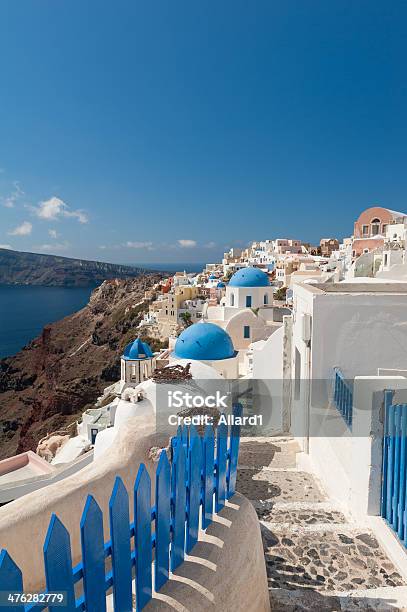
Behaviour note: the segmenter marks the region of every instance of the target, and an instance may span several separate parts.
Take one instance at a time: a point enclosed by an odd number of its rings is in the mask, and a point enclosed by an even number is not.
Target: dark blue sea
[[[79,310],[87,304],[93,288],[73,288],[30,286],[0,286],[0,358],[15,354],[20,350],[31,340],[40,334],[45,325],[56,321]],[[188,273],[196,273],[202,271],[206,264],[174,263],[176,264],[141,264],[146,268],[157,270],[164,270],[171,273],[184,270]]]
[[[40,334],[44,325],[54,322],[82,308],[87,304],[92,288],[74,288],[27,286],[0,286],[0,358],[15,354],[31,340]]]

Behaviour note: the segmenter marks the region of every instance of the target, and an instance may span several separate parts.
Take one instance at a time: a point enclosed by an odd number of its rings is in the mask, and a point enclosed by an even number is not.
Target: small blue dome
[[[217,288],[225,288],[225,283],[221,282],[220,281],[217,285]]]
[[[234,287],[265,287],[270,286],[269,278],[268,278],[267,274],[259,269],[251,267],[246,267],[248,268],[243,268],[237,271],[230,279],[229,286]]]
[[[140,338],[136,338],[133,342],[129,343],[126,347],[123,354],[123,358],[126,360],[141,360],[151,358],[153,357],[153,353],[150,347],[147,343],[141,341]]]
[[[235,356],[233,344],[229,334],[216,324],[204,322],[199,322],[188,327],[181,333],[176,342],[174,352],[174,356],[179,358],[186,359],[206,361],[221,360],[230,358]]]
[[[209,276],[210,281],[211,280],[213,280],[217,278],[216,275],[212,274]]]

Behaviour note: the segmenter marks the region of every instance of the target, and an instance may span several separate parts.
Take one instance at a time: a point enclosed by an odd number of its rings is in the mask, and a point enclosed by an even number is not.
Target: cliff
[[[75,421],[86,407],[90,407],[105,387],[120,378],[120,357],[126,344],[137,335],[137,325],[148,308],[148,303],[138,304],[144,296],[144,292],[161,278],[158,274],[140,275],[137,279],[104,281],[92,294],[88,305],[80,311],[44,328],[42,334],[31,342],[15,356],[0,360],[0,459],[30,449],[35,450],[38,440],[47,433],[61,428]]]
[[[14,285],[21,284],[71,287],[76,286],[97,286],[106,279],[123,278],[135,278],[146,271],[136,267],[106,263],[97,261],[92,261],[49,255],[14,251],[0,248],[0,284]]]

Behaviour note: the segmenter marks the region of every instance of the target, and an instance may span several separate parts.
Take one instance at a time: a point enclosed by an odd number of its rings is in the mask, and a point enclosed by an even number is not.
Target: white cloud
[[[196,246],[197,244],[198,243],[194,240],[188,239],[180,239],[177,241],[179,246],[183,248],[191,248]]]
[[[99,245],[99,250],[120,250],[125,248],[136,249],[146,249],[150,251],[155,250],[154,243],[149,241],[142,242],[140,241],[128,241],[120,244],[106,245]]]
[[[12,249],[11,245],[7,244],[0,244],[0,249]]]
[[[124,246],[129,247],[127,248],[141,249],[145,248],[150,249],[152,248],[153,244],[152,242],[137,242],[127,241]]]
[[[55,229],[52,229],[48,230],[48,233],[51,238],[56,239],[57,239],[58,235]]]
[[[64,217],[67,218],[76,218],[80,223],[84,224],[88,222],[88,218],[85,212],[81,210],[71,210],[69,206],[60,198],[53,196],[47,200],[41,201],[37,207],[30,207],[39,218],[51,221],[59,220]]]
[[[210,249],[215,247],[216,245],[216,243],[212,241],[211,241],[206,244],[205,243],[205,248],[209,248]]]
[[[13,192],[8,196],[4,198],[3,199],[3,206],[7,208],[14,208],[15,204],[19,199],[25,195],[24,191],[22,190],[18,181],[15,181],[13,184],[14,188]]]
[[[29,221],[24,221],[21,225],[17,226],[14,230],[12,230],[7,234],[12,235],[21,236],[30,235],[32,231],[32,225]]]

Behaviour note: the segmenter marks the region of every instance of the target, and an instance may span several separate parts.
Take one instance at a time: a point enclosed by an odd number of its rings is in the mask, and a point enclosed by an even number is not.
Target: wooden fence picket
[[[84,590],[86,610],[90,612],[105,612],[106,608],[105,577],[105,563],[104,546],[103,523],[103,515],[99,506],[93,497],[90,494],[87,499],[80,524],[82,552]]]
[[[141,464],[138,473],[135,485],[134,498],[135,549],[136,559],[136,610],[139,612],[150,600],[152,596],[152,572],[151,568],[152,562],[151,531],[151,483],[149,474],[144,464]]]
[[[133,565],[135,569],[136,610],[141,612],[152,598],[152,562],[154,546],[154,585],[157,592],[169,580],[170,571],[175,571],[184,561],[185,553],[190,553],[198,541],[199,529],[205,529],[211,524],[214,512],[219,512],[235,491],[240,432],[239,425],[232,425],[228,446],[228,426],[222,423],[217,429],[216,442],[213,426],[207,425],[202,438],[194,427],[178,427],[177,434],[171,441],[171,464],[165,449],[161,453],[155,476],[155,507],[151,508],[151,485],[150,476],[144,464],[140,465],[134,487],[134,524],[130,524],[129,496],[121,477],[116,477],[109,503],[110,541],[104,543],[103,512],[91,494],[87,498],[80,522],[82,561],[73,568],[69,533],[57,516],[52,514],[44,544],[45,585],[48,593],[64,593],[65,598],[63,608],[67,611],[107,612],[106,591],[113,588],[113,603],[115,612],[133,612]],[[0,591],[23,592],[23,574],[6,550],[0,552]],[[1,607],[7,612],[36,612],[46,609],[50,612],[59,612],[61,606],[50,603],[7,604]],[[83,579],[83,595],[75,599],[75,584]],[[235,405],[233,411],[236,416],[241,414],[241,405]],[[401,488],[398,500],[405,500],[406,490]],[[106,572],[105,563],[111,559],[111,570]],[[155,520],[155,530],[152,536],[151,520]],[[134,533],[134,553],[130,547]],[[407,416],[405,422],[404,432],[407,428]],[[402,457],[400,466],[404,465]]]

